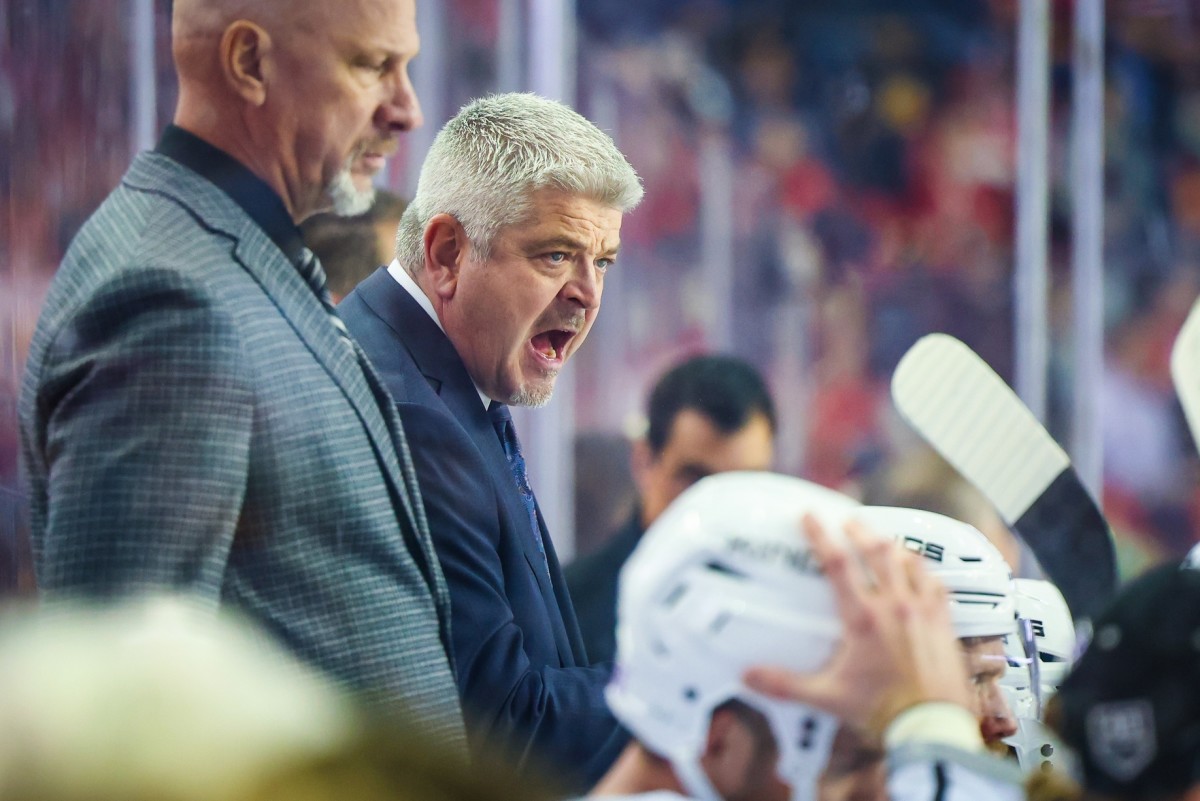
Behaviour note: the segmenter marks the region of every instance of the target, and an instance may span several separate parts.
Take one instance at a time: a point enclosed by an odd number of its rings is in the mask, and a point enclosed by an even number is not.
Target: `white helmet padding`
[[[1066,752],[1058,741],[1040,721],[1041,711],[1049,697],[1055,693],[1072,664],[1075,641],[1074,623],[1066,603],[1057,587],[1048,581],[1029,579],[1014,579],[1013,588],[1018,620],[1016,633],[1006,638],[1005,648],[1010,668],[1001,684],[1017,720],[1018,732],[1004,741],[1016,750],[1019,763],[1027,770],[1039,768],[1046,763],[1061,767]],[[1034,654],[1026,656],[1022,631],[1026,626],[1032,635]],[[1039,692],[1034,690],[1035,673]]]
[[[863,507],[855,516],[884,536],[893,537],[905,547],[925,557],[925,565],[946,587],[949,594],[952,624],[958,638],[1001,636],[1010,634],[1013,629],[1015,612],[1011,589],[1011,569],[995,546],[977,529],[966,523],[929,511],[892,507]]]
[[[670,761],[689,794],[702,801],[718,799],[700,766],[713,710],[729,699],[739,699],[767,716],[779,748],[779,776],[792,786],[793,797],[815,798],[815,782],[828,759],[829,748],[838,725],[836,718],[802,705],[765,698],[746,689],[740,677],[752,665],[777,665],[800,671],[816,671],[829,659],[840,637],[841,626],[831,588],[820,571],[799,528],[803,514],[814,514],[831,538],[841,539],[843,524],[859,506],[848,497],[803,480],[770,473],[735,472],[704,478],[674,501],[647,532],[621,572],[619,582],[616,665],[606,696],[615,715],[648,749]]]

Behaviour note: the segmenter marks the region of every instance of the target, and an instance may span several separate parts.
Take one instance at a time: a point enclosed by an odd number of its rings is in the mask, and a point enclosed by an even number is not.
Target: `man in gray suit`
[[[20,409],[23,452],[29,478],[36,573],[44,595],[102,598],[166,589],[188,592],[212,605],[234,605],[267,627],[299,656],[387,708],[404,707],[445,741],[463,743],[462,718],[454,682],[446,584],[432,546],[403,430],[386,391],[330,306],[320,265],[302,245],[296,223],[322,208],[353,214],[370,205],[371,181],[403,132],[422,122],[406,69],[418,48],[414,0],[175,0],[172,46],[181,84],[177,115],[154,152],[139,155],[119,185],[75,238],[47,296],[29,356]]]

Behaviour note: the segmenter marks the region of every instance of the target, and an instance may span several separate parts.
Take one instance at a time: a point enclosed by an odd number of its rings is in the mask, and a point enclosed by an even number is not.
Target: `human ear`
[[[462,265],[468,256],[469,246],[465,231],[460,222],[450,214],[441,213],[432,217],[426,226],[424,234],[425,271],[434,292],[443,300],[448,300],[454,295]]]
[[[712,715],[701,764],[716,790],[724,796],[740,785],[753,758],[755,745],[754,738],[731,709],[717,709]]]
[[[644,498],[648,490],[648,483],[650,479],[650,472],[655,462],[654,455],[647,439],[643,436],[638,438],[631,444],[630,457],[631,474],[640,496]]]
[[[220,42],[220,63],[225,79],[238,95],[256,107],[265,104],[267,89],[267,63],[272,47],[270,35],[261,26],[246,20],[236,20],[225,29]]]

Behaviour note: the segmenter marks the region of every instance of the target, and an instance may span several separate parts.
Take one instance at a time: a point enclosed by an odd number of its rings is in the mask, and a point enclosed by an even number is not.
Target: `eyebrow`
[[[529,247],[534,251],[540,251],[557,248],[577,251],[586,249],[585,243],[580,239],[560,235],[531,243]],[[619,252],[619,244],[600,253],[600,257],[613,257]]]

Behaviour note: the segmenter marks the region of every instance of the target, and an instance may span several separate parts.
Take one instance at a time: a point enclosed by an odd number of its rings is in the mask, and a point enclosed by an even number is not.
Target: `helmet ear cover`
[[[767,698],[749,690],[742,682],[742,674],[753,665],[776,665],[810,673],[825,665],[840,639],[841,627],[832,591],[798,528],[803,514],[814,514],[833,538],[858,505],[843,495],[799,479],[765,473],[724,473],[700,481],[678,498],[652,526],[621,572],[618,603],[617,660],[606,697],[615,715],[648,749],[670,761],[690,794],[697,798],[717,797],[699,766],[714,709],[735,699],[762,713],[770,725],[779,755],[778,774],[792,786],[794,797],[812,794],[839,725],[835,717],[800,704]]]

